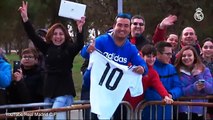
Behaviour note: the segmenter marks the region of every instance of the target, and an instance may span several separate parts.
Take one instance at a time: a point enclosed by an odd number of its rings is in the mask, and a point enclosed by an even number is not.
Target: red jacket
[[[166,37],[165,38],[166,32],[166,28],[164,29],[160,29],[158,24],[155,30],[155,32],[152,39],[153,39],[153,43],[155,44],[161,41],[165,41]]]
[[[152,87],[160,94],[163,99],[164,97],[169,95],[169,94],[165,88],[164,87],[160,80],[158,73],[154,70],[152,66],[148,66],[147,64],[149,71],[148,69],[148,74],[144,76],[143,76],[142,80],[144,92],[145,92],[147,88]],[[129,90],[128,90],[125,95],[124,97],[124,101],[126,101],[130,103],[133,107],[135,109],[139,102],[140,102],[144,99],[143,96],[144,98],[143,94],[139,96],[135,97],[131,97],[130,92]]]

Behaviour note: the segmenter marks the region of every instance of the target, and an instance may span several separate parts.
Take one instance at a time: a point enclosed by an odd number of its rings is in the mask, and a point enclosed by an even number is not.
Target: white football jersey
[[[110,119],[118,106],[122,100],[128,88],[129,89],[130,89],[131,96],[138,96],[142,94],[143,93],[142,80],[142,75],[132,72],[132,68],[130,69],[129,70],[128,66],[121,65],[113,61],[108,59],[97,51],[95,51],[90,54],[90,61],[89,65],[91,68],[91,74],[90,78],[91,82],[90,91],[90,96],[91,112],[97,114],[99,119]]]

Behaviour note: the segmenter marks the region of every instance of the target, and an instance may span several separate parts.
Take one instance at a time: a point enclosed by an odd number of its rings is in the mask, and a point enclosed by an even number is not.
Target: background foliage
[[[212,0],[149,0],[123,0],[123,4],[124,12],[129,13],[133,15],[140,14],[144,16],[146,20],[146,28],[145,35],[153,35],[154,30],[157,24],[165,17],[170,14],[176,14],[178,17],[178,21],[174,26],[169,28],[169,32],[174,32],[180,34],[182,29],[187,26],[191,26],[194,27],[197,33],[199,40],[201,40],[208,36],[212,36],[213,26],[212,27],[213,13],[213,4]],[[1,14],[0,23],[1,23],[0,30],[0,35],[1,37],[0,42],[0,46],[5,48],[8,52],[11,49],[21,49],[26,47],[28,43],[28,39],[23,29],[21,21],[19,12],[17,11],[22,1],[20,0],[0,0],[0,16]],[[88,37],[88,30],[93,28],[97,34],[99,30],[101,34],[102,33],[112,26],[115,17],[117,13],[117,0],[70,0],[72,1],[86,4],[87,6],[86,15],[87,19],[85,27],[85,33]],[[61,22],[65,24],[70,24],[75,28],[75,22],[58,16],[58,12],[60,0],[28,0],[29,6],[29,10],[28,10],[30,18],[36,29],[39,28],[48,28],[52,24],[56,22]],[[193,16],[197,7],[201,7],[205,16],[204,20],[200,22],[194,20]],[[75,29],[73,31],[75,34]]]
[[[175,25],[169,28],[168,31],[169,33],[173,32],[180,35],[183,28],[187,26],[192,26],[196,30],[198,37],[200,41],[208,36],[213,36],[213,27],[212,23],[213,19],[213,4],[212,0],[123,0],[123,6],[124,12],[129,13],[133,15],[140,14],[144,16],[146,20],[146,26],[145,35],[153,35],[156,25],[165,17],[170,14],[174,14],[178,16],[178,20]],[[17,11],[22,2],[21,0],[0,0],[0,24],[0,47],[5,48],[8,53],[12,49],[20,50],[27,47],[29,41],[23,28],[19,12]],[[94,29],[97,36],[99,30],[103,34],[108,28],[112,27],[114,19],[117,13],[117,0],[72,0],[72,1],[86,4],[87,6],[86,15],[85,36],[86,34],[85,41],[89,35],[88,30],[90,29]],[[75,33],[75,22],[58,16],[58,12],[60,0],[28,0],[29,6],[28,12],[31,21],[36,29],[41,28],[47,28],[51,25],[56,22],[61,22],[66,25],[67,24],[73,26],[74,30],[73,32]],[[81,84],[81,80],[80,67],[82,63],[82,58],[78,55],[75,59],[73,69],[73,75],[75,82],[76,91],[78,92],[77,97],[78,99],[80,94]],[[201,7],[205,16],[204,20],[200,22],[194,20],[193,16],[197,7]],[[12,54],[7,57],[10,59],[10,63],[11,61],[19,59],[17,55]]]

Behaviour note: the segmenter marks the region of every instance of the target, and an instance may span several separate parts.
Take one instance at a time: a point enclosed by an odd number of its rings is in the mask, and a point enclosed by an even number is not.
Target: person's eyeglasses
[[[34,56],[24,56],[21,58],[28,59],[34,59]]]
[[[203,46],[204,49],[209,49],[207,48],[212,49],[213,49],[213,46]]]
[[[172,56],[172,53],[161,53],[167,55],[168,56]]]
[[[131,23],[136,26],[139,25],[140,26],[144,26],[144,23],[143,23],[133,22],[135,23]]]

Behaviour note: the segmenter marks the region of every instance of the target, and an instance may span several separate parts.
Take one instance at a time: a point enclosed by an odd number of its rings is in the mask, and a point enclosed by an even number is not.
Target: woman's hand
[[[82,29],[85,22],[85,18],[87,17],[84,16],[80,18],[82,19],[80,20],[78,20],[76,21],[78,30],[80,34],[82,31]]]
[[[201,69],[195,67],[194,69],[193,67],[193,70],[191,72],[193,76],[199,75],[202,71],[203,70],[199,70]]]
[[[20,69],[18,69],[18,71],[14,73],[13,74],[13,80],[17,82],[19,82],[23,77],[22,70]]]
[[[200,83],[198,82],[197,81],[196,86],[197,91],[200,91],[205,88],[205,84],[204,83]]]
[[[23,21],[24,22],[28,21],[27,8],[28,10],[28,2],[22,1],[22,6],[19,7],[18,12],[19,10]]]

